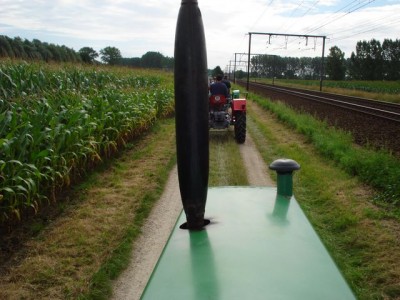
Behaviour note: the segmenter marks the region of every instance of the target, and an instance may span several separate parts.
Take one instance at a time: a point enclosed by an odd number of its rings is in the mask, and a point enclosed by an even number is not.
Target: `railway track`
[[[249,90],[266,96],[275,101],[279,100],[299,111],[311,114],[331,125],[352,133],[356,143],[363,145],[367,144],[376,148],[386,149],[393,152],[396,156],[400,156],[400,105],[386,102],[335,94],[277,86],[251,82],[249,86]],[[243,86],[246,82],[237,82]]]

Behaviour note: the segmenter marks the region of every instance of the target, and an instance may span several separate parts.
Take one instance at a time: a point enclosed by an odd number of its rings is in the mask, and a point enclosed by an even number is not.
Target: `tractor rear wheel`
[[[246,138],[246,113],[244,112],[237,112],[235,115],[235,119],[234,130],[236,142],[240,144],[244,143]]]

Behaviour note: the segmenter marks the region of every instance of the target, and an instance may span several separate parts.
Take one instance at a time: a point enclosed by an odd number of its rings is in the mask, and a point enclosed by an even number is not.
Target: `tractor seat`
[[[227,98],[223,95],[211,95],[209,99],[210,103],[210,105],[223,105],[227,103]]]

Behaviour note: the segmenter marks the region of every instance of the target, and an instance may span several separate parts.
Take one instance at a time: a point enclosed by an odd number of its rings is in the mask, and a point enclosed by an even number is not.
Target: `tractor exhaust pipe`
[[[300,169],[300,165],[295,161],[291,159],[277,159],[270,164],[269,169],[277,171],[277,195],[285,197],[289,199],[293,196],[293,172]]]
[[[179,183],[183,207],[186,215],[187,223],[180,225],[184,228],[198,230],[209,223],[204,217],[208,186],[209,158],[208,103],[208,76],[205,37],[201,13],[199,9],[197,0],[182,0],[179,12],[176,29],[174,58],[175,62],[174,71],[175,104],[176,122],[176,138],[178,173]]]

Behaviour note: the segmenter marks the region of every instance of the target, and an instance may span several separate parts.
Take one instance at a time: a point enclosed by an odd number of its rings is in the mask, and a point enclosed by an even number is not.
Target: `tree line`
[[[258,55],[251,58],[251,75],[261,77],[269,77],[293,79],[295,78],[310,79],[316,79],[319,77],[321,65],[321,57],[309,58],[311,57],[283,57],[276,55]]]
[[[382,43],[375,39],[368,41],[358,41],[356,45],[356,51],[351,53],[350,58],[344,58],[345,54],[341,49],[336,46],[331,47],[328,55],[324,61],[324,70],[327,78],[334,80],[354,79],[359,80],[400,80],[400,40],[385,39]],[[252,57],[250,63],[251,76],[256,77],[269,77],[293,79],[295,78],[304,79],[318,79],[321,73],[322,61],[322,57],[283,57],[275,55],[258,55]],[[242,76],[247,73],[238,70],[237,76]]]
[[[98,52],[90,47],[84,47],[77,51],[71,48],[48,43],[35,39],[31,41],[19,37],[11,38],[0,34],[0,57],[4,57],[31,60],[36,60],[62,62],[81,62],[89,64],[105,63],[111,65],[119,65],[135,67],[173,69],[174,58],[165,56],[158,52],[150,51],[140,57],[124,58],[118,48],[110,46],[103,48]],[[345,53],[336,46],[331,47],[328,55],[324,61],[324,70],[327,78],[334,80],[352,79],[363,80],[400,80],[400,40],[385,39],[382,43],[375,39],[368,41],[357,41],[355,52],[352,52],[350,58],[345,59]],[[255,77],[315,79],[319,78],[321,73],[322,57],[283,57],[275,55],[258,55],[251,58],[250,68],[251,76]],[[237,71],[237,78],[246,76],[247,72]]]
[[[65,46],[61,46],[44,42],[34,39],[31,41],[24,39],[24,40],[19,37],[11,38],[0,34],[0,57],[16,58],[21,59],[38,60],[42,60],[47,62],[51,61],[66,62],[77,62],[81,60],[80,55],[72,49]]]
[[[109,46],[102,49],[98,52],[91,47],[84,47],[77,51],[71,48],[41,41],[37,39],[30,41],[19,37],[11,38],[4,35],[0,35],[0,58],[7,58],[43,61],[48,62],[52,61],[57,62],[80,62],[90,64],[97,64],[102,63],[112,65],[120,65],[133,67],[154,68],[163,68],[172,69],[174,62],[173,58],[165,56],[158,52],[150,51],[145,54],[141,57],[126,58],[122,57],[120,50],[115,47]],[[96,60],[100,57],[100,61]]]

